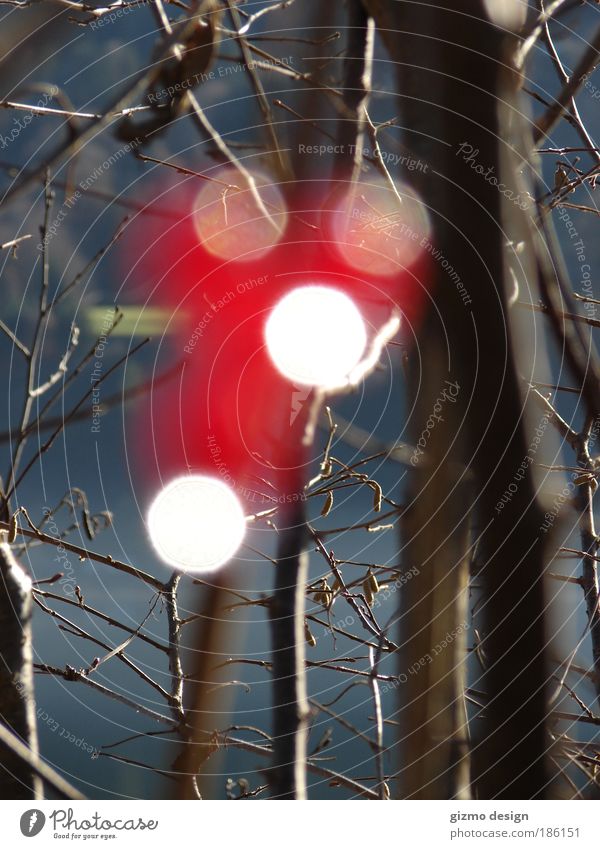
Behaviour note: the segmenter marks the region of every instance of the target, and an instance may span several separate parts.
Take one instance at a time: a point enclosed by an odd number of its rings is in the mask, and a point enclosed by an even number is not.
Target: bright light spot
[[[345,385],[349,374],[360,361],[366,347],[367,337],[365,325],[359,310],[348,296],[336,289],[318,285],[298,287],[285,296],[273,309],[266,324],[266,342],[271,359],[281,373],[296,384],[331,389],[338,388]]]
[[[201,572],[214,570],[231,559],[241,544],[246,530],[246,523],[241,504],[233,491],[218,479],[200,475],[190,475],[174,479],[157,495],[148,512],[147,525],[151,541],[160,557],[174,568],[194,572]]]
[[[527,4],[519,0],[484,0],[484,7],[491,21],[498,26],[509,29],[516,32],[520,30],[525,23],[527,12]]]
[[[223,259],[254,260],[264,255],[280,240],[287,223],[287,214],[283,197],[277,186],[260,174],[252,174],[255,187],[255,193],[237,169],[228,166],[217,173],[211,181],[205,183],[196,198],[194,205],[194,223],[198,237],[207,251]]]
[[[410,266],[429,245],[430,231],[429,219],[424,206],[411,190],[401,185],[397,187],[397,194],[386,182],[375,180],[368,183],[362,182],[344,189],[341,195],[338,188],[331,199],[328,213],[329,235],[345,262],[359,271],[380,276],[392,276]]]

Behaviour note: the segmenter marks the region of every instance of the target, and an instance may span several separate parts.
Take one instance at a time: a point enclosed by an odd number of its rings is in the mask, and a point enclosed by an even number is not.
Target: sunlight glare
[[[366,348],[367,336],[364,321],[354,302],[346,295],[337,289],[320,285],[307,285],[295,289],[286,295],[275,307],[268,318],[265,334],[268,351],[275,366],[287,378],[297,384],[331,390],[345,385],[349,374],[360,361]]]
[[[151,541],[159,556],[168,564],[178,569],[191,572],[207,572],[218,568],[231,559],[241,544],[246,531],[246,523],[241,504],[233,490],[216,478],[202,475],[187,475],[173,480],[160,491],[150,507],[147,518],[147,526]]]

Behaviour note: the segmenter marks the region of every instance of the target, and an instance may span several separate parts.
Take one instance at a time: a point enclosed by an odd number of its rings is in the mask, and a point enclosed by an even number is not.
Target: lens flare
[[[245,535],[246,523],[241,504],[233,490],[217,479],[201,475],[188,475],[173,480],[159,492],[148,511],[147,526],[151,541],[159,556],[168,564],[178,569],[191,572],[208,572],[216,569],[231,559],[241,544]]]
[[[425,208],[413,191],[400,185],[396,191],[384,181],[373,180],[337,189],[330,198],[329,209],[325,212],[326,230],[337,251],[345,262],[356,270],[373,275],[389,277],[412,265],[428,245],[431,231],[429,219]]]
[[[193,209],[193,219],[197,235],[206,250],[217,257],[227,260],[253,261],[263,256],[279,242],[287,223],[287,213],[285,203],[278,187],[261,174],[251,174],[255,191],[236,169],[229,166],[219,171],[213,180],[204,185],[196,197]]]
[[[338,289],[320,285],[306,285],[293,290],[280,300],[271,313],[266,324],[265,335],[268,352],[275,366],[286,378],[297,384],[325,389],[334,389],[345,385],[349,374],[362,358],[367,341],[366,328],[360,312],[352,300]]]

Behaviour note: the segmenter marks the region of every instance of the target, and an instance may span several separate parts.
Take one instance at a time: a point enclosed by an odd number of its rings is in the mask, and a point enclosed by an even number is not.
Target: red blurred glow
[[[264,327],[270,310],[291,288],[312,283],[334,286],[349,295],[361,311],[370,334],[375,334],[394,309],[402,311],[404,327],[417,324],[427,294],[422,281],[426,272],[427,255],[414,258],[410,269],[399,266],[396,275],[361,275],[336,248],[322,211],[332,193],[332,184],[315,183],[293,191],[283,187],[288,210],[287,226],[279,243],[257,260],[221,260],[205,249],[199,241],[192,212],[198,183],[164,187],[157,207],[181,210],[181,220],[173,221],[149,215],[137,216],[125,253],[131,267],[128,284],[131,298],[162,306],[177,319],[177,333],[163,340],[154,373],[159,373],[177,361],[183,362],[180,376],[158,386],[140,404],[134,427],[140,472],[154,489],[161,482],[189,471],[216,475],[236,490],[251,513],[265,509],[277,499],[293,498],[301,490],[308,476],[302,438],[310,406],[309,390],[292,385],[275,370],[265,346]],[[328,333],[322,317],[315,324],[315,333]],[[245,253],[249,246],[240,244],[240,253]]]

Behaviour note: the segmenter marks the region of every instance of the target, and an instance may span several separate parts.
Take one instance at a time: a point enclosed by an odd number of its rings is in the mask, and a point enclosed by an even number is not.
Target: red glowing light
[[[409,329],[417,321],[427,291],[422,282],[427,258],[414,251],[404,254],[403,264],[394,259],[395,274],[389,273],[390,255],[386,247],[379,262],[360,272],[356,258],[365,255],[364,248],[354,242],[349,251],[335,247],[330,217],[332,190],[319,184],[285,195],[286,229],[268,249],[256,239],[252,245],[241,240],[237,254],[224,259],[197,239],[197,180],[192,188],[178,186],[162,192],[158,208],[186,209],[177,222],[148,216],[138,218],[138,235],[126,253],[136,257],[134,282],[136,298],[144,293],[153,305],[164,307],[176,320],[167,344],[161,345],[156,374],[180,362],[177,377],[154,387],[148,399],[140,404],[135,440],[140,456],[139,468],[153,488],[158,489],[158,481],[191,473],[215,476],[237,492],[248,512],[257,512],[286,498],[298,497],[308,476],[302,439],[311,405],[311,390],[300,379],[295,385],[276,368],[265,344],[265,328],[275,306],[292,290],[316,284],[341,292],[355,304],[366,330],[367,343],[395,311],[403,314],[403,325]],[[312,342],[331,331],[336,316],[324,313],[315,315]],[[260,255],[248,253],[253,246]],[[242,221],[239,233],[248,225]]]

